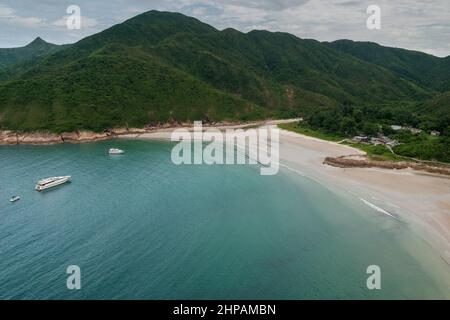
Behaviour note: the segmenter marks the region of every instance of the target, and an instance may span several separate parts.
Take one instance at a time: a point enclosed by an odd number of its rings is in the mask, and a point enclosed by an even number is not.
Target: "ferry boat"
[[[41,180],[37,182],[35,189],[38,191],[42,191],[68,182],[70,180],[71,176],[62,176],[58,177],[52,177]]]
[[[13,196],[10,198],[10,202],[15,202],[19,200],[20,200],[20,196]]]
[[[123,150],[115,148],[111,148],[110,150],[109,148],[109,154],[117,155],[120,154],[124,154],[125,152]]]

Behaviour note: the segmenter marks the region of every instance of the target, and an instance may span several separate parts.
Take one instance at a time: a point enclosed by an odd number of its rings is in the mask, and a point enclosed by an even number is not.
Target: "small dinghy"
[[[109,148],[109,154],[116,155],[124,154],[125,152],[123,150],[115,148],[111,148],[110,150]]]
[[[10,202],[15,202],[19,200],[20,200],[20,196],[14,196],[10,198]]]

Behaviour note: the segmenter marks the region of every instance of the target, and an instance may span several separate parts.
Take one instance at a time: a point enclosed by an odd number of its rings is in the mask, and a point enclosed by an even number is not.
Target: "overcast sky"
[[[25,45],[38,36],[49,42],[58,43],[73,43],[88,35],[98,32],[138,14],[152,9],[179,12],[195,17],[219,29],[230,27],[246,32],[255,29],[262,29],[288,32],[302,38],[311,38],[323,41],[330,41],[344,38],[360,41],[373,41],[385,45],[422,51],[439,56],[450,56],[450,0],[286,0],[170,0],[47,0],[0,0],[0,47],[15,47]],[[81,8],[82,26],[81,30],[69,30],[65,24],[66,10],[69,5],[77,5]],[[381,30],[367,30],[366,21],[369,16],[366,12],[368,5],[378,5],[381,9]]]

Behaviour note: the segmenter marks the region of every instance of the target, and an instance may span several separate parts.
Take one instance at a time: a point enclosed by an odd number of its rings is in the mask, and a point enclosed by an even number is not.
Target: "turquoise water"
[[[90,144],[46,146],[13,146],[0,148],[0,299],[313,299],[448,298],[449,269],[429,246],[410,231],[408,225],[385,216],[350,197],[335,193],[308,179],[282,170],[275,176],[260,176],[258,166],[175,166],[170,161],[171,144],[163,142],[133,141],[110,141]],[[72,174],[72,183],[41,193],[34,191],[35,182],[43,177]],[[366,287],[366,267],[373,264],[381,266],[381,290],[369,291]],[[81,290],[70,291],[66,287],[66,267],[77,264],[81,269]],[[127,150],[124,156],[108,156],[107,149],[114,146]],[[9,203],[9,197],[16,194],[23,198],[16,203]]]

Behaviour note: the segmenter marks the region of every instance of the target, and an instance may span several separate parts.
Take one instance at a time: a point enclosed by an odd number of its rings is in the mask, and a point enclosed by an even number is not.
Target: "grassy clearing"
[[[354,143],[346,141],[344,144],[348,145],[366,152],[370,159],[378,161],[395,161],[393,162],[405,161],[405,159],[397,156],[391,152],[388,148],[382,145],[371,145],[356,143]]]

